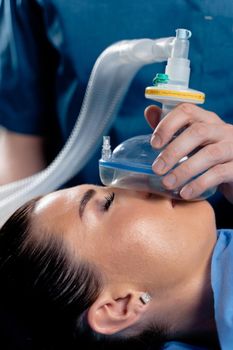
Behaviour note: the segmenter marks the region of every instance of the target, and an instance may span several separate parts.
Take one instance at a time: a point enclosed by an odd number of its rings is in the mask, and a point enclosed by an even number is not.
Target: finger
[[[203,122],[212,124],[213,123],[219,124],[220,123],[224,123],[216,114],[205,110],[195,105],[187,103],[184,103],[179,105],[175,108],[163,118],[156,128],[151,139],[151,145],[156,148],[161,148],[171,140],[172,136],[182,128],[195,122]]]
[[[224,182],[228,182],[232,181],[233,167],[233,161],[223,164],[219,164],[210,169],[205,173],[193,181],[188,184],[189,185],[184,186],[180,192],[180,196],[185,199],[188,200],[196,198],[200,196],[201,194],[209,189],[213,188]]]
[[[196,176],[217,165],[218,164],[222,164],[233,160],[233,143],[223,141],[215,144],[208,145],[200,150],[187,160],[182,163],[166,176],[163,179],[163,183],[165,187],[170,189],[178,187],[186,183],[191,179]]]
[[[185,156],[189,154],[198,147],[202,145],[213,143],[217,143],[225,138],[228,131],[226,123],[220,126],[215,124],[208,124],[201,122],[196,122],[187,128],[178,136],[170,143],[169,143],[156,160],[153,165],[153,171],[159,174],[164,174],[174,167],[175,164]],[[231,136],[232,139],[233,132]]]
[[[161,112],[161,108],[157,107],[159,106],[152,105],[150,106],[149,106],[145,109],[144,114],[146,120],[153,130],[156,126],[157,126],[160,120]]]

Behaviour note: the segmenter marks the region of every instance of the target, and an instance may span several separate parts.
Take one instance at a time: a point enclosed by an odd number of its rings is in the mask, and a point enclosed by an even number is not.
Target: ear
[[[113,334],[118,332],[136,323],[141,317],[147,309],[148,305],[143,304],[139,296],[143,293],[129,291],[114,297],[104,291],[92,305],[89,309],[87,318],[90,326],[95,332],[107,335]]]

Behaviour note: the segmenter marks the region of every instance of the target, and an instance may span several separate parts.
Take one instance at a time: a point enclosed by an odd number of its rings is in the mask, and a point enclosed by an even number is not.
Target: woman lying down
[[[78,349],[83,340],[85,344],[107,342],[107,350],[116,342],[139,340],[145,349],[152,345],[154,349],[232,349],[233,339],[233,230],[223,230],[216,232],[214,212],[207,201],[189,202],[175,201],[147,193],[122,190],[90,185],[83,185],[65,190],[61,190],[31,201],[18,210],[5,224],[0,231],[0,263],[1,303],[4,307],[9,304],[15,311],[21,323],[29,327],[31,336],[27,340],[29,344],[40,349]]]

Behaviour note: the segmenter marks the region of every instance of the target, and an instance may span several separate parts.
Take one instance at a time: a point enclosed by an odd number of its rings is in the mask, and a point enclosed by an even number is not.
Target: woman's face
[[[177,201],[173,203],[170,199],[147,193],[87,185],[82,185],[50,194],[40,199],[35,209],[34,224],[41,229],[36,230],[39,238],[43,232],[62,237],[68,248],[80,257],[94,263],[105,273],[109,283],[122,282],[135,283],[144,289],[156,286],[168,288],[170,284],[178,283],[182,279],[189,275],[198,265],[215,239],[215,222],[212,208],[206,201],[190,202]]]

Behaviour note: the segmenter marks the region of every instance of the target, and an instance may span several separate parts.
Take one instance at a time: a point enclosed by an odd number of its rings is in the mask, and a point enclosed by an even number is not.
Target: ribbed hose
[[[115,117],[118,111],[122,101],[133,78],[139,69],[146,64],[163,61],[167,59],[170,55],[174,38],[165,38],[156,40],[144,39],[119,42],[106,49],[98,58],[93,68],[88,84],[81,110],[68,141],[53,162],[44,170],[33,176],[0,187],[0,228],[13,212],[27,201],[38,195],[43,195],[58,188],[81,170],[92,156],[101,140],[101,136],[109,128]]]

